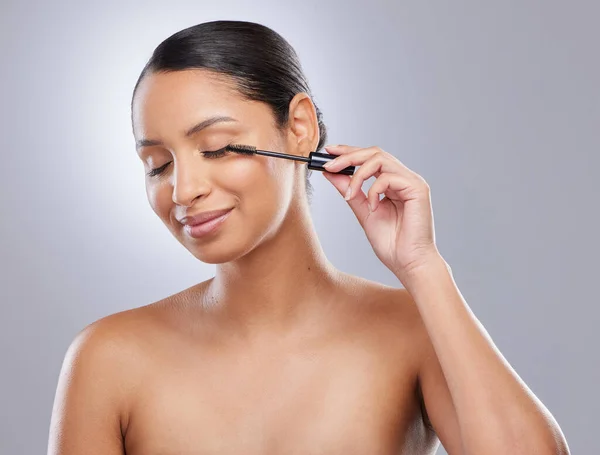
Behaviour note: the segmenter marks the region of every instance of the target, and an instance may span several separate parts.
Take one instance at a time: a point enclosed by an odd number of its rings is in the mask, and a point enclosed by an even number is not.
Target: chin
[[[195,257],[203,263],[212,264],[220,264],[233,261],[245,255],[248,249],[243,246],[241,236],[220,236],[212,240],[203,243],[198,241],[183,234],[183,239],[179,239],[185,248]]]
[[[200,261],[207,264],[221,264],[233,261],[242,255],[236,254],[230,250],[220,249],[222,250],[211,252],[205,250],[207,249],[198,248],[194,249],[190,249],[190,252]]]

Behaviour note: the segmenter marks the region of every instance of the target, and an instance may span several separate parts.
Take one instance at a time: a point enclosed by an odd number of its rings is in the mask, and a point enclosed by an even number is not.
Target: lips
[[[187,216],[180,220],[180,223],[190,226],[195,226],[209,221],[219,217],[231,211],[233,208],[226,208],[228,209],[223,209],[203,212],[199,214],[192,216]]]
[[[222,215],[208,219],[209,214],[203,217],[208,220],[196,225],[188,224],[184,225],[183,230],[186,234],[193,238],[198,239],[205,238],[211,236],[219,231],[222,225],[226,222],[232,211],[232,209],[229,210],[221,211]],[[211,218],[217,212],[215,211],[210,214]]]

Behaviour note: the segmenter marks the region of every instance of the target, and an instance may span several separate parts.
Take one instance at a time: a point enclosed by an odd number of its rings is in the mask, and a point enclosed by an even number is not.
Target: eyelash
[[[213,151],[209,151],[201,152],[203,156],[209,159],[213,159],[221,157],[229,153],[226,149],[227,146],[220,149]],[[166,164],[157,168],[150,170],[147,174],[148,176],[153,177],[161,174],[171,162],[167,162]]]

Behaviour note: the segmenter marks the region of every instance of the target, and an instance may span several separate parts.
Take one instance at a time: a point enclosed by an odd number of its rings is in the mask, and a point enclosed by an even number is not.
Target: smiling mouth
[[[210,211],[206,211],[196,215],[191,216],[187,216],[179,220],[180,223],[191,226],[200,224],[209,221],[222,215],[230,211],[231,211],[232,207],[228,209],[219,209]]]
[[[184,231],[190,236],[194,238],[199,238],[211,233],[215,232],[224,222],[229,216],[233,210],[233,208],[218,216],[197,224],[188,224],[184,225]]]

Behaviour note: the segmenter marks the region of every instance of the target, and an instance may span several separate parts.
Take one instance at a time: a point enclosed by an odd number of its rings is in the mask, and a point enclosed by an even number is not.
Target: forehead
[[[216,114],[227,115],[238,118],[250,115],[250,111],[258,109],[257,103],[248,103],[237,90],[233,79],[223,75],[204,70],[185,70],[163,73],[148,73],[141,81],[135,94],[132,105],[132,117],[135,134],[146,134],[179,125],[183,128],[189,127],[190,123],[194,123]]]

